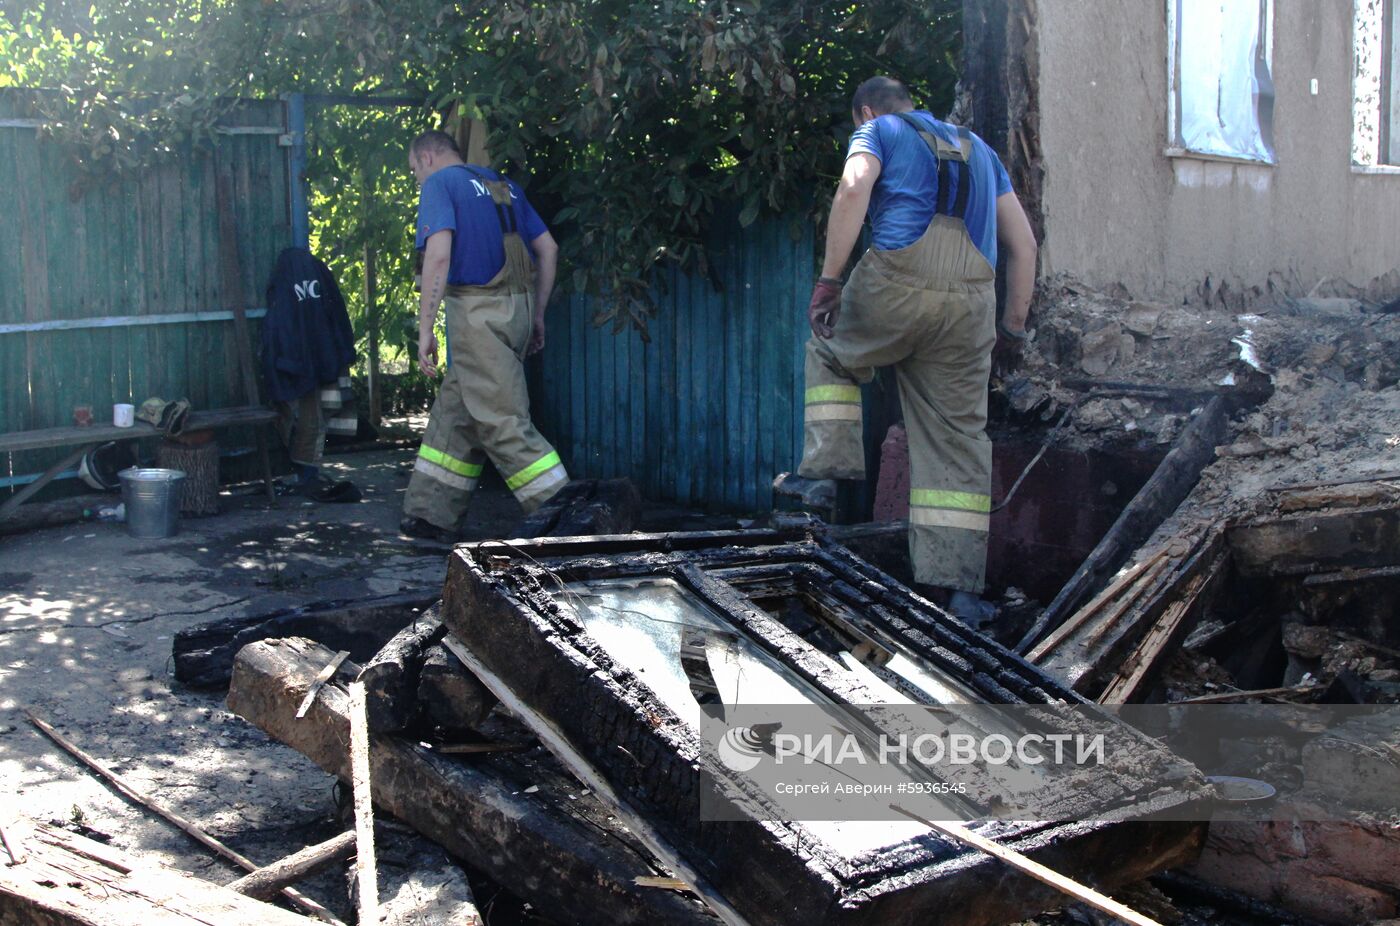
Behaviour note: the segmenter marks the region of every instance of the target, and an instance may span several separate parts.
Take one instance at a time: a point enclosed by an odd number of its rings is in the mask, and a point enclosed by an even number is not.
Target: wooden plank
[[[257,866],[248,859],[205,832],[195,824],[141,792],[78,747],[47,723],[26,710],[29,721],[53,742],[103,780],[126,799],[166,820],[207,848],[248,871],[256,870]],[[286,888],[280,894],[301,909],[334,926],[345,926],[336,917],[318,903],[290,888]]]
[[[711,475],[711,488],[707,495],[707,508],[722,506],[725,489],[729,482],[725,470],[728,438],[727,416],[728,388],[728,373],[726,349],[726,334],[728,321],[722,293],[715,291],[708,279],[697,275],[696,284],[704,289],[708,307],[710,323],[706,334],[710,388],[709,400],[711,433],[708,464]]]
[[[682,504],[694,504],[696,494],[693,476],[698,468],[693,453],[697,442],[696,425],[698,406],[695,400],[695,381],[697,377],[692,360],[693,352],[692,337],[696,308],[692,302],[690,288],[675,268],[670,275],[671,307],[675,320],[676,362],[676,429],[678,437],[675,490],[675,499]]]
[[[995,858],[1022,873],[1052,887],[1079,902],[1083,903],[1133,926],[1162,926],[1158,922],[1133,910],[1125,905],[1054,870],[1008,847],[998,844],[955,822],[929,820],[891,803],[891,809],[936,831],[973,847]]]
[[[78,445],[117,440],[159,437],[160,431],[142,420],[127,428],[119,428],[110,424],[97,424],[87,427],[66,426],[0,434],[0,453]],[[186,430],[216,429],[268,423],[276,419],[276,412],[268,408],[246,406],[233,408],[192,411],[187,418]]]
[[[695,275],[677,273],[677,284],[686,294],[689,310],[688,327],[684,347],[689,352],[690,368],[689,387],[687,401],[694,417],[690,451],[687,456],[691,477],[690,504],[703,505],[708,497],[711,475],[708,465],[709,444],[713,419],[709,405],[711,384],[709,380],[708,349],[714,334],[706,328],[710,316],[709,302],[704,291],[696,285]]]
[[[1088,604],[1064,623],[1054,630],[1025,656],[1028,662],[1037,664],[1049,653],[1102,609],[1105,604],[1114,599],[1130,585],[1135,583],[1138,578],[1149,566],[1153,566],[1166,557],[1165,549],[1159,549],[1149,556],[1132,565],[1123,572],[1105,589]],[[1133,596],[1124,599],[1129,602],[1137,599]]]
[[[0,921],[9,924],[44,924],[48,926],[195,926],[241,926],[252,922],[269,926],[303,926],[311,920],[188,874],[49,825],[11,818],[5,824],[28,848],[23,864],[0,867]]]
[[[206,248],[206,202],[213,200],[216,215],[217,207],[215,192],[208,189],[204,179],[203,158],[191,157],[181,164],[182,218],[185,260],[184,269],[184,304],[188,310],[211,304],[212,295],[207,284],[211,258]],[[186,393],[196,409],[214,407],[219,404],[210,388],[211,379],[217,375],[216,365],[204,361],[209,356],[224,325],[190,323],[182,326],[187,360]]]
[[[801,221],[802,236],[795,245],[793,267],[794,285],[786,311],[792,334],[789,343],[791,371],[790,392],[792,403],[792,414],[790,429],[793,449],[788,459],[795,468],[803,453],[804,431],[805,342],[809,334],[805,309],[817,275],[816,239],[812,222]]]
[[[660,432],[651,432],[660,443],[659,474],[659,498],[675,501],[680,464],[678,451],[681,438],[678,428],[677,342],[683,335],[678,322],[674,292],[666,300],[655,322],[658,355]]]
[[[355,681],[349,685],[350,749],[352,791],[355,825],[355,841],[358,924],[379,924],[380,918],[378,884],[374,839],[374,824],[368,723],[366,718],[365,689],[362,683]],[[307,700],[313,697],[308,691]]]
[[[736,245],[731,272],[734,280],[733,299],[741,327],[739,369],[730,373],[740,379],[741,409],[737,424],[744,451],[733,475],[737,479],[738,503],[747,509],[757,508],[756,474],[758,435],[758,365],[760,361],[756,348],[757,322],[749,273],[758,269],[757,261],[751,261],[752,237],[748,229],[742,229],[735,235]]]
[[[135,261],[141,286],[136,292],[132,310],[138,314],[161,310],[163,301],[157,224],[159,212],[155,190],[156,182],[153,169],[144,169],[135,176],[135,208],[132,213],[134,225],[132,240],[136,247]],[[146,398],[157,395],[151,362],[156,345],[153,328],[128,328],[128,342],[131,391],[134,403],[139,405]]]
[[[658,308],[658,316],[650,321],[649,328],[650,341],[645,350],[645,372],[647,387],[644,413],[647,438],[644,469],[639,473],[643,495],[652,498],[662,498],[661,466],[663,434],[662,355],[660,316],[665,314],[668,307],[663,303]]]
[[[1117,670],[1098,699],[1102,704],[1124,704],[1131,700],[1158,665],[1161,658],[1172,642],[1178,639],[1185,628],[1187,618],[1197,613],[1196,606],[1203,592],[1222,571],[1231,554],[1221,549],[1222,543],[1219,532],[1202,542],[1202,546],[1183,567],[1183,582],[1173,583],[1170,593],[1174,597],[1126,661]]]
[[[0,433],[24,426],[23,398],[27,390],[24,374],[22,338],[0,337]],[[24,280],[22,254],[19,240],[20,222],[2,222],[0,226],[0,279],[15,280],[16,284],[0,287],[0,323],[22,321],[24,317]],[[15,157],[16,137],[8,133],[0,133],[0,189],[14,190],[18,180]],[[4,469],[9,460],[0,456],[0,469]]]
[[[586,341],[590,308],[588,298],[581,294],[571,294],[569,304],[567,354],[566,358],[570,386],[567,416],[572,451],[568,470],[573,477],[583,476],[587,468],[587,427],[589,398],[586,362]]]
[[[1130,595],[1126,595],[1104,614],[1084,636],[1083,645],[1087,648],[1092,648],[1114,627],[1117,620],[1134,604],[1138,597],[1153,585],[1165,570],[1168,561],[1164,558],[1152,566],[1140,582],[1134,584]]]
[[[36,145],[19,147],[17,153],[17,190],[19,227],[31,231],[20,236],[20,249],[23,271],[24,319],[31,322],[51,318],[49,295],[48,225],[43,202],[43,176]],[[55,423],[47,415],[46,400],[56,392],[52,384],[52,374],[55,369],[43,338],[28,334],[25,338],[24,364],[26,385],[26,409],[23,420],[25,427],[37,427]]]
[[[777,435],[782,428],[779,411],[781,400],[777,386],[781,353],[779,343],[780,329],[772,320],[777,313],[774,303],[775,283],[780,276],[783,254],[774,235],[776,221],[771,217],[765,217],[757,227],[756,237],[765,265],[765,272],[746,274],[746,287],[752,287],[756,312],[756,335],[759,359],[756,365],[758,377],[757,442],[753,480],[756,509],[772,509],[771,479],[779,472],[788,468],[787,461],[779,462],[777,458]],[[777,263],[776,272],[767,272],[772,263]]]
[[[601,456],[598,473],[601,478],[611,478],[620,472],[624,461],[619,458],[623,415],[618,413],[625,409],[625,402],[618,388],[619,382],[624,382],[625,368],[621,368],[617,350],[619,338],[615,330],[615,323],[610,323],[599,329],[600,343],[600,379],[602,391],[598,394],[608,396],[612,406],[602,418],[602,432],[600,436]]]
[[[338,652],[322,668],[313,680],[295,714],[298,719],[305,717],[323,686],[332,678],[350,654],[343,650]]]
[[[629,383],[630,446],[628,474],[637,479],[644,470],[646,457],[648,434],[646,424],[647,390],[647,367],[646,346],[643,342],[639,331],[634,329],[628,332],[630,378]]]
[[[1200,704],[1231,703],[1256,698],[1286,701],[1290,697],[1302,695],[1315,694],[1323,690],[1323,686],[1311,685],[1285,686],[1261,689],[1228,691],[1186,698],[1172,702],[1173,706],[1183,704]]]

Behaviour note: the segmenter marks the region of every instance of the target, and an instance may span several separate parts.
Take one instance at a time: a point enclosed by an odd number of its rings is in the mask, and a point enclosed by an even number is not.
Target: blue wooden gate
[[[534,417],[543,434],[556,444],[573,477],[631,477],[646,497],[715,509],[750,511],[770,508],[772,476],[795,467],[801,452],[803,344],[808,332],[805,309],[816,272],[812,225],[804,219],[770,216],[742,230],[735,222],[718,230],[711,248],[721,290],[702,278],[671,271],[646,343],[634,329],[620,334],[590,324],[596,309],[588,298],[575,296],[557,301],[550,311],[546,350],[531,365]]]

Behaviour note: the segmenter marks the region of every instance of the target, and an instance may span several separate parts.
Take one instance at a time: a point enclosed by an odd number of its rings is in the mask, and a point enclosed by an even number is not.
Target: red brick
[[[882,444],[874,510],[874,521],[892,521],[907,519],[909,507],[909,451],[906,431],[902,424],[896,424],[890,428]]]

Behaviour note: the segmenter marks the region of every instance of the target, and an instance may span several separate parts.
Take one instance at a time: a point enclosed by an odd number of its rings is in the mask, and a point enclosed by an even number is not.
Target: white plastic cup
[[[134,417],[135,407],[131,404],[114,404],[113,409],[113,422],[114,426],[122,428],[132,427],[134,424]]]

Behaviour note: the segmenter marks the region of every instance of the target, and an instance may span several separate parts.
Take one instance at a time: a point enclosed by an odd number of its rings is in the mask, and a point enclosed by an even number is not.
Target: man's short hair
[[[858,86],[852,98],[852,112],[859,113],[864,106],[869,106],[872,111],[878,114],[885,114],[902,110],[912,105],[912,98],[904,84],[896,79],[884,76],[877,76],[868,79]]]
[[[460,151],[454,138],[448,133],[438,130],[430,130],[422,133],[413,140],[409,149],[411,156],[420,156],[428,152],[450,153],[460,157]]]

